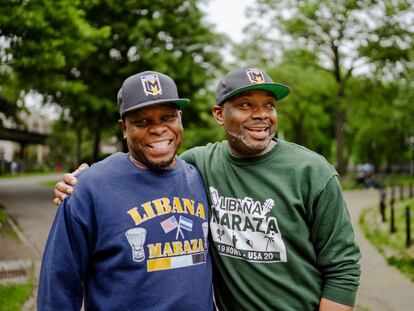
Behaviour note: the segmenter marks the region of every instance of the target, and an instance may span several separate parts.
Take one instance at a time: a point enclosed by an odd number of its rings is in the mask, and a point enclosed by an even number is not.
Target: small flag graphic
[[[165,233],[168,233],[178,227],[178,224],[176,220],[175,216],[171,216],[171,217],[165,220],[160,223]]]
[[[180,217],[179,225],[180,229],[183,229],[188,231],[192,231],[193,221],[191,219],[181,216]]]
[[[194,222],[190,219],[183,216],[180,216],[179,221],[178,228],[176,236],[176,240],[177,239],[179,234],[181,234],[182,238],[184,238],[184,235],[181,229],[187,230],[188,231],[192,231],[193,223]]]

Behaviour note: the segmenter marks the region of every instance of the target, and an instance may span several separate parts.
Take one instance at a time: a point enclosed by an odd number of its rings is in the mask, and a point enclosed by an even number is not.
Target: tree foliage
[[[2,47],[2,64],[3,73],[6,69],[16,75],[21,90],[36,89],[41,93],[51,95],[58,98],[60,94],[69,90],[76,92],[80,86],[79,81],[73,71],[82,59],[89,57],[92,52],[96,50],[98,41],[109,36],[109,27],[99,29],[95,28],[85,20],[85,13],[80,7],[81,1],[63,0],[59,1],[45,0],[19,1],[3,0],[1,4],[2,9],[0,15],[0,35],[7,44]]]
[[[330,73],[336,84],[336,95],[332,100],[333,107],[332,114],[335,121],[336,156],[336,164],[339,172],[345,172],[346,158],[347,154],[345,136],[347,129],[347,96],[348,84],[355,72],[361,74],[361,68],[369,69],[375,80],[380,76],[390,78],[403,71],[402,64],[406,63],[413,44],[412,10],[413,6],[411,2],[406,0],[386,1],[369,1],[347,0],[334,1],[320,0],[284,0],[280,1],[264,0],[258,0],[250,12],[250,16],[253,21],[249,26],[251,39],[260,37],[261,41],[250,41],[241,48],[242,55],[251,58],[253,53],[265,51],[261,59],[267,62],[270,67],[280,64],[281,55],[287,50],[305,49],[318,55],[318,60],[312,65],[316,64],[322,69]],[[399,70],[384,70],[384,64],[394,64]],[[263,21],[269,22],[269,27]]]
[[[315,55],[305,50],[296,50],[285,53],[283,61],[278,67],[268,70],[274,81],[288,85],[292,91],[288,97],[278,104],[278,127],[279,131],[285,138],[323,154],[329,156],[333,138],[330,118],[332,107],[331,103],[335,93],[335,84],[332,78],[326,71],[322,70],[316,66],[306,66],[307,62],[315,59]]]
[[[195,0],[174,0],[170,1],[152,0],[130,0],[122,2],[111,0],[76,0],[48,1],[33,0],[29,1],[3,1],[0,16],[0,35],[10,44],[2,50],[3,60],[2,67],[13,73],[17,77],[19,87],[24,90],[33,89],[44,95],[47,100],[59,104],[63,109],[66,119],[78,133],[78,139],[92,140],[92,161],[96,161],[99,156],[98,151],[103,132],[116,133],[118,118],[116,95],[123,80],[130,75],[146,70],[155,70],[168,74],[176,81],[180,96],[192,99],[199,98],[207,84],[222,66],[218,50],[221,45],[221,37],[212,32],[202,19],[203,15],[199,9]],[[203,116],[210,107],[202,100],[193,101],[185,113],[184,125],[197,124],[201,127],[210,125]],[[205,139],[213,139],[207,135]],[[78,158],[84,157],[78,154]]]
[[[349,83],[349,87],[350,93],[348,101],[349,105],[348,112],[353,117],[348,119],[350,141],[354,142],[349,148],[352,152],[355,163],[371,163],[378,167],[384,165],[389,167],[393,163],[399,163],[404,157],[404,143],[403,132],[398,122],[398,110],[396,106],[397,90],[397,84],[386,83],[365,78],[353,78]]]

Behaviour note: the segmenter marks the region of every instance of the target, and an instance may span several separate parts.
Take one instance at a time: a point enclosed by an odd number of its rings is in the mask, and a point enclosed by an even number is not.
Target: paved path
[[[395,268],[388,266],[385,260],[364,238],[358,226],[358,216],[363,208],[378,205],[378,193],[374,190],[358,190],[344,193],[346,199],[362,254],[361,266],[362,272],[361,284],[357,297],[357,304],[372,311],[398,311],[413,310],[414,298],[414,284],[399,273]],[[4,205],[8,213],[15,217],[27,238],[38,251],[39,259],[44,247],[50,227],[57,209],[52,202],[53,193],[51,188],[38,184],[48,180],[58,180],[61,174],[50,176],[44,176],[6,180],[0,180],[0,204]]]
[[[361,281],[357,296],[357,304],[367,308],[372,311],[403,311],[414,310],[414,284],[407,279],[396,269],[388,265],[386,261],[363,236],[358,224],[358,217],[361,211],[366,207],[375,206],[379,204],[379,196],[377,191],[373,189],[371,190],[357,190],[344,193],[351,216],[357,240],[361,249],[362,256],[361,263]]]
[[[57,209],[52,200],[54,195],[52,188],[42,185],[43,182],[59,180],[62,174],[27,177],[23,177],[11,179],[0,179],[0,204],[4,206],[8,214],[12,216],[17,222],[19,228],[15,228],[24,236],[22,237],[31,247],[35,258],[32,258],[35,270],[35,284],[37,284],[38,278],[40,272],[41,258],[43,251],[53,219]],[[36,310],[37,286],[35,286],[31,297],[23,306],[22,311],[32,311]]]
[[[42,185],[43,182],[50,181],[59,180],[62,174],[26,177],[10,179],[0,179],[0,202],[6,209],[7,213],[16,219],[20,227],[28,239],[36,249],[39,256],[42,254],[53,219],[57,209],[52,200],[54,196],[52,188]]]

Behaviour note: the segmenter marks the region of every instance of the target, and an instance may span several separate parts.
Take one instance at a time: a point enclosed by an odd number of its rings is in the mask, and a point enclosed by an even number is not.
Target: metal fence
[[[387,222],[387,215],[386,211],[388,207],[390,209],[389,213],[390,217],[389,222],[389,228],[390,234],[394,234],[397,230],[395,219],[395,206],[397,201],[400,200],[401,201],[405,199],[407,194],[407,198],[413,198],[414,194],[414,187],[412,182],[407,188],[402,185],[397,186],[395,185],[390,187],[388,191],[384,188],[379,188],[380,197],[380,201],[379,206],[382,222],[385,223]],[[411,208],[408,204],[405,208],[405,216],[406,246],[407,248],[411,246],[412,242],[411,235]],[[399,189],[399,195],[397,198],[397,189]],[[389,200],[387,205],[387,196],[389,195]]]

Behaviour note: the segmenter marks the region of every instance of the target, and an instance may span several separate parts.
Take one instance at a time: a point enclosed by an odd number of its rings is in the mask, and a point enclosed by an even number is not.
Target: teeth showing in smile
[[[268,129],[266,128],[249,128],[249,130],[254,131],[264,131]]]
[[[148,145],[153,148],[165,148],[169,145],[170,141],[171,140],[162,140],[164,141],[160,141],[149,144]]]
[[[269,127],[265,127],[262,126],[258,127],[247,127],[248,132],[250,137],[257,140],[263,140],[268,139],[269,135]]]

